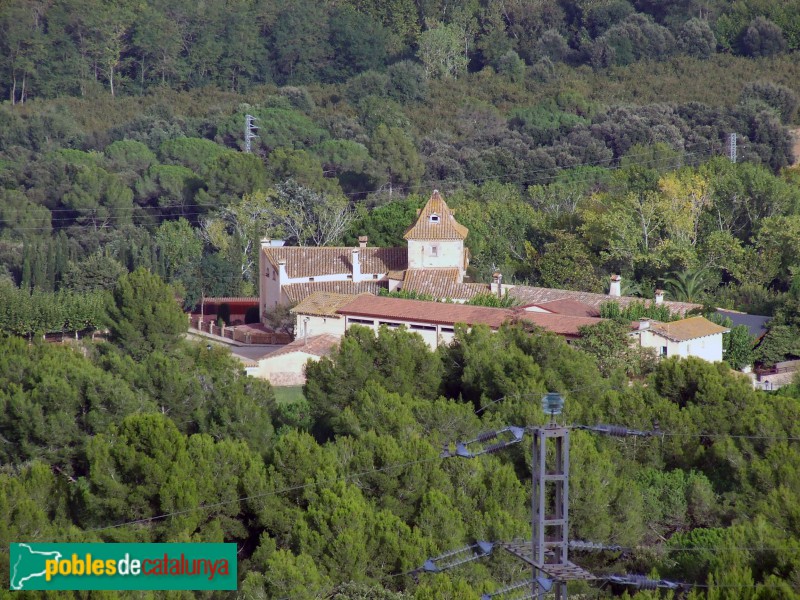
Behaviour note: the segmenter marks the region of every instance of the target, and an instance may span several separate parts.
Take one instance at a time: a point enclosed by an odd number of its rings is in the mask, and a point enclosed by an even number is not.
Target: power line
[[[462,184],[469,183],[483,183],[490,181],[514,180],[515,176],[524,173],[547,173],[553,171],[567,171],[582,167],[603,166],[602,162],[611,162],[613,158],[606,161],[578,164],[567,167],[558,167],[529,171],[520,171],[509,174],[469,179],[429,179],[419,184],[406,186],[393,186],[394,190],[407,191],[427,189],[434,185],[452,183]],[[90,214],[99,210],[109,211],[130,212],[141,211],[143,215],[154,216],[160,215],[148,215],[148,211],[154,210],[169,211],[175,211],[178,207],[151,207],[135,206],[125,207],[101,206],[97,208],[60,208],[48,209],[51,213],[67,213],[71,214],[85,212]],[[537,178],[532,178],[514,182],[520,185],[534,183],[551,183],[557,179],[559,175],[555,174]],[[342,195],[353,199],[363,197],[378,190],[351,191]],[[219,208],[219,203],[189,203],[188,208]],[[671,161],[672,157],[662,157],[636,163],[638,165],[647,165],[655,163]],[[13,231],[49,231],[54,227],[30,227],[28,228],[14,228]],[[116,219],[128,219],[129,216],[115,215],[109,215],[98,219],[105,221]],[[571,182],[579,183],[591,180],[593,177],[585,176],[572,179]],[[202,215],[208,212],[183,212],[177,217]],[[82,225],[71,225],[75,228],[95,229],[105,226]],[[27,209],[7,209],[3,213],[24,213]],[[611,170],[618,170],[625,167],[619,165],[610,165],[604,168]],[[702,154],[693,152],[684,154],[689,157]],[[10,219],[0,219],[0,224],[10,222]],[[70,217],[57,217],[58,220],[71,220]],[[644,153],[638,156],[646,156],[650,153]]]

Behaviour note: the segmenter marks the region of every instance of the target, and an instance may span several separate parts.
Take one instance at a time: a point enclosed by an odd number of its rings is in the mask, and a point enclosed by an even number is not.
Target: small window
[[[314,277],[310,277],[309,276],[308,281],[311,282],[315,281],[315,278]]]
[[[439,246],[437,245],[432,245],[431,248],[431,256],[436,257],[440,256],[439,255]]]
[[[379,277],[379,275],[377,274],[373,274],[373,279],[378,279]]]
[[[434,213],[430,215],[429,220],[432,223],[438,223],[440,222],[440,218],[438,214]]]
[[[349,280],[352,280],[353,279],[353,275],[351,274],[349,274],[345,277]]]
[[[661,349],[661,353],[660,351],[661,356],[666,357],[667,355],[667,346],[662,346]]]

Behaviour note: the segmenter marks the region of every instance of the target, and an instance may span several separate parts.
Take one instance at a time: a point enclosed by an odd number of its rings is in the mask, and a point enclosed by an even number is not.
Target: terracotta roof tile
[[[320,334],[322,335],[312,336],[306,340],[301,337],[288,344],[282,348],[264,356],[259,360],[264,360],[291,353],[298,352],[305,353],[321,357],[326,356],[337,346],[340,340],[338,336],[327,334]]]
[[[561,335],[571,337],[576,337],[580,336],[579,327],[586,326],[594,325],[603,321],[605,319],[583,316],[541,313],[517,310],[517,319],[523,321],[529,322],[548,331]]]
[[[541,313],[532,313],[519,309],[507,309],[484,307],[450,303],[441,303],[385,297],[372,297],[364,294],[338,310],[340,314],[357,317],[370,317],[379,319],[447,325],[462,323],[469,325],[484,324],[496,329],[505,322],[518,320],[531,323],[547,331],[570,337],[579,337],[579,327],[600,323],[604,319]]]
[[[453,211],[449,208],[437,190],[434,191],[429,200],[421,210],[416,221],[404,234],[404,239],[422,239],[426,240],[449,239],[457,239],[464,240],[468,234],[468,229],[456,221],[453,215]],[[432,214],[439,218],[431,221]]]
[[[406,273],[402,289],[432,296],[438,299],[468,300],[482,292],[488,292],[489,288],[484,284],[465,284],[460,281],[460,271],[456,268],[426,268],[424,269],[409,269]]]
[[[701,316],[698,316],[668,323],[652,322],[649,328],[649,330],[662,336],[672,341],[681,342],[727,332],[731,329],[716,324]]]
[[[338,310],[340,314],[350,316],[371,317],[447,325],[452,325],[456,323],[464,323],[469,325],[486,324],[493,328],[497,328],[505,321],[512,318],[513,314],[511,310],[459,304],[432,302],[386,297],[373,297],[365,295],[357,298]]]
[[[655,301],[640,298],[623,296],[619,297],[613,297],[606,294],[536,287],[523,285],[513,286],[508,285],[508,292],[509,296],[516,298],[524,305],[528,306],[556,300],[571,299],[599,309],[604,302],[615,301],[624,307],[633,302],[643,302],[648,306]],[[682,302],[664,301],[663,305],[669,308],[669,310],[682,316],[692,309],[703,308],[700,304]]]
[[[280,260],[286,261],[287,274],[291,278],[309,277],[338,274],[352,274],[352,256],[353,248],[347,247],[267,247],[263,249],[264,255],[276,270]],[[407,247],[387,248],[368,247],[359,249],[359,258],[362,274],[382,274],[396,270],[403,270],[407,268]]]
[[[293,308],[291,309],[290,313],[318,316],[329,316],[340,319],[340,315],[336,314],[337,310],[351,301],[356,297],[354,295],[321,291],[317,291],[309,295]]]
[[[600,317],[599,309],[595,307],[571,298],[566,298],[533,304],[528,306],[540,308],[550,313],[570,316],[593,317]]]
[[[351,280],[345,280],[343,281],[311,282],[291,284],[283,286],[283,290],[286,294],[290,302],[301,302],[315,292],[326,292],[338,294],[356,295],[366,293],[377,295],[381,289],[387,289],[387,282],[383,282],[370,280],[355,283]]]

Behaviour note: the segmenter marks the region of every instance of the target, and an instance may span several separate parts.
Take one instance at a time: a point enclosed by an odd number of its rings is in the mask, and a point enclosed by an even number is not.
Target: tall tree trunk
[[[109,77],[110,89],[112,97],[112,99],[115,95],[114,84],[114,69],[113,64],[111,67],[110,65]]]

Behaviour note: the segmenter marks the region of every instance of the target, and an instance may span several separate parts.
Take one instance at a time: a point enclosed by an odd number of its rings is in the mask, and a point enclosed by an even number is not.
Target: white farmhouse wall
[[[342,317],[327,317],[297,314],[295,325],[295,339],[300,339],[325,334],[330,334],[340,337],[344,335],[345,331],[345,319]]]
[[[457,268],[464,272],[464,246],[462,240],[408,240],[408,268]]]
[[[268,380],[273,386],[293,386],[302,385],[306,382],[305,365],[309,359],[319,361],[318,356],[300,351],[296,351],[272,357],[265,357],[258,361],[258,366],[248,371],[252,376]]]
[[[666,347],[666,357],[678,356],[683,358],[691,356],[703,359],[710,362],[719,362],[723,360],[722,333],[716,334],[685,341],[677,342],[665,338],[652,331],[643,330],[640,337],[642,347],[655,349],[658,355],[663,355],[663,348]]]

